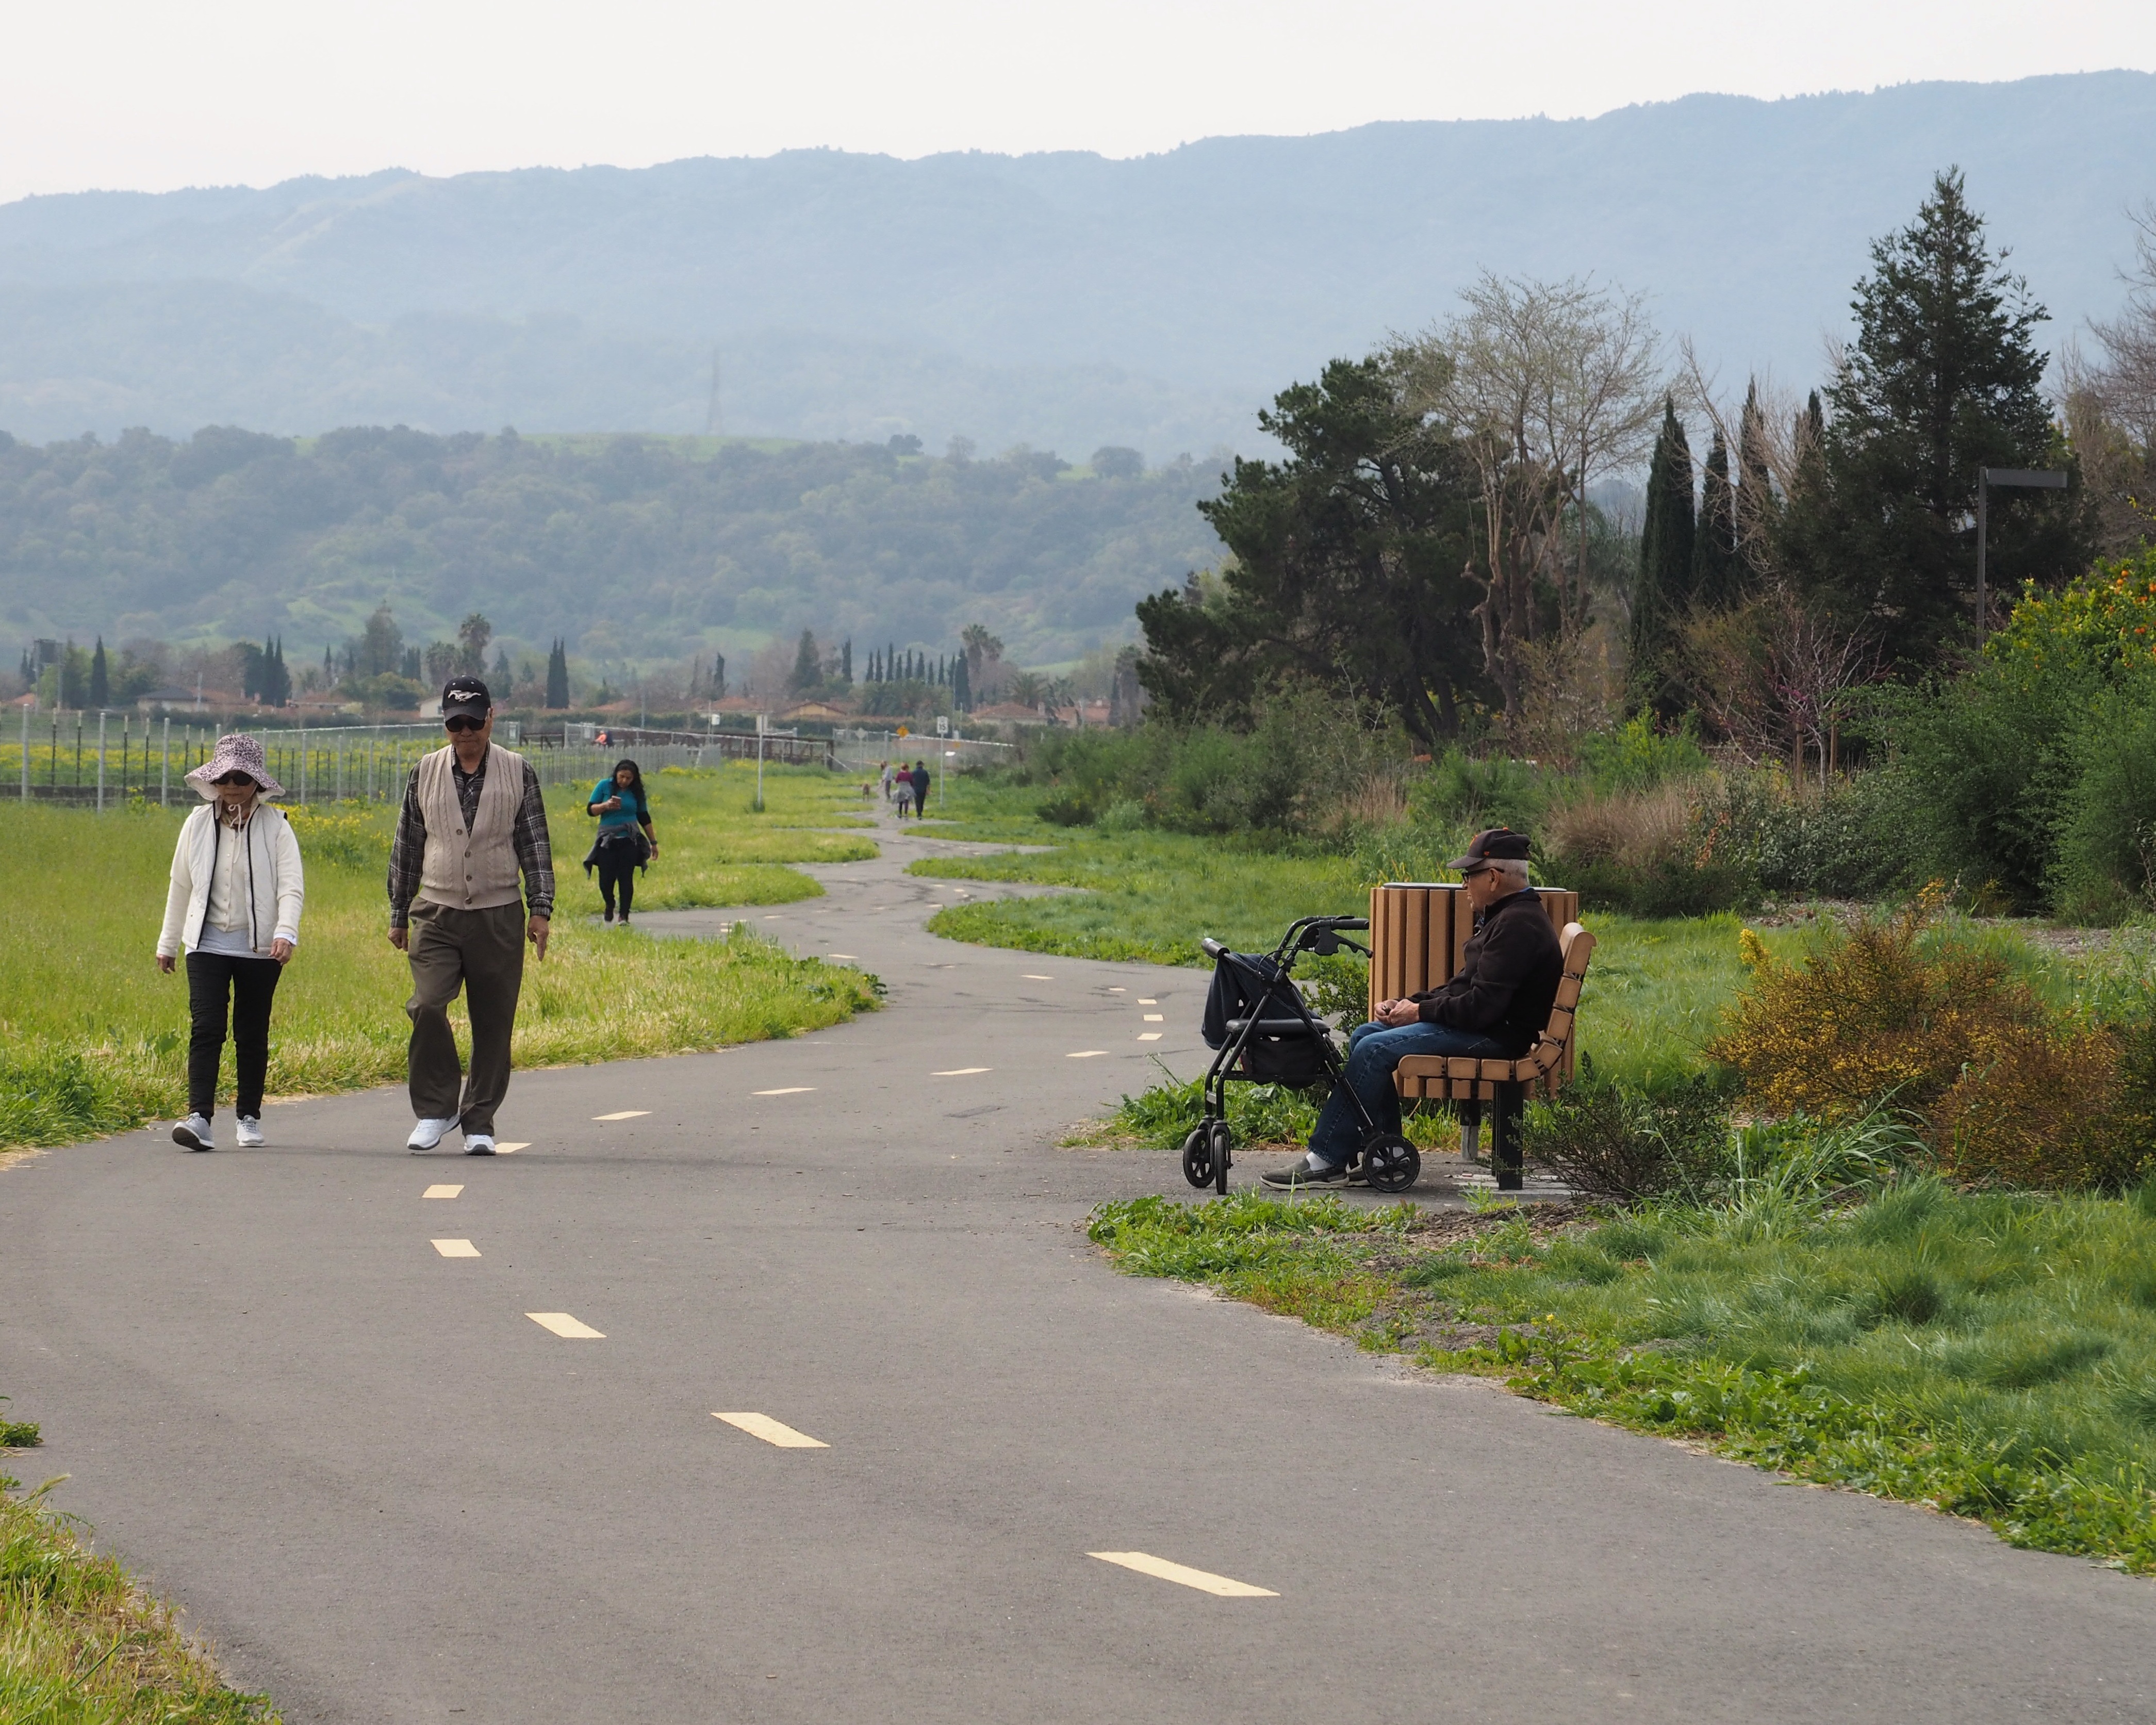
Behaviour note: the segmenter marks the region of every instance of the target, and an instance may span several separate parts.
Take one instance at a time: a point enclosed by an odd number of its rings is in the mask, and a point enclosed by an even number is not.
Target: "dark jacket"
[[[1562,947],[1538,895],[1529,889],[1496,901],[1485,912],[1476,933],[1466,942],[1459,973],[1442,987],[1409,997],[1419,1004],[1421,1021],[1490,1036],[1510,1059],[1518,1057],[1531,1050],[1547,1024],[1563,973]]]

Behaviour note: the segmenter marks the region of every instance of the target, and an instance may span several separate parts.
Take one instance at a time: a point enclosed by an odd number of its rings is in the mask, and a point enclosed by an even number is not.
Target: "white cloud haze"
[[[1531,0],[1502,8],[1445,0],[1091,0],[1054,7],[973,0],[799,0],[783,5],[625,0],[604,7],[556,0],[113,0],[93,8],[13,3],[0,59],[0,200],[96,187],[156,190],[404,167],[434,174],[536,165],[619,164],[823,146],[914,157],[942,151],[1084,149],[1128,157],[1221,133],[1314,133],[1379,120],[1577,116],[1706,90],[1767,97],[1934,79],[1984,80],[2115,68],[2156,71],[2156,6],[2142,0],[1814,0],[1805,6],[1750,9],[1697,0]]]

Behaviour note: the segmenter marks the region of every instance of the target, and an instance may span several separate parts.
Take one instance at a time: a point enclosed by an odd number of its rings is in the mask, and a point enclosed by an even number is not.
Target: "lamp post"
[[[1988,604],[1986,565],[1988,521],[1988,491],[1992,485],[2063,490],[2067,483],[2067,475],[2061,470],[1979,467],[1977,557],[1976,621],[1979,643],[1988,630]]]

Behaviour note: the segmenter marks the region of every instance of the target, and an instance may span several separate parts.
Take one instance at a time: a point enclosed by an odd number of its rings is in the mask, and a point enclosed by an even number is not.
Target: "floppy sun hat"
[[[218,738],[210,759],[185,774],[186,780],[205,801],[214,801],[217,796],[216,779],[234,771],[244,773],[259,786],[259,796],[264,800],[283,797],[285,789],[268,772],[263,744],[257,737],[232,732]]]

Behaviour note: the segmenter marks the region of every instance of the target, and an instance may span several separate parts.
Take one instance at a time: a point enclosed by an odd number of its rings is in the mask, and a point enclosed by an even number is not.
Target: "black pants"
[[[213,1115],[229,1003],[231,1037],[235,1047],[237,1115],[259,1118],[265,1082],[272,1002],[284,967],[272,959],[191,952],[186,958],[192,1024],[188,1064],[189,1110],[208,1119]]]
[[[614,911],[618,892],[620,916],[627,918],[632,906],[640,845],[632,841],[603,842],[598,849],[598,876],[605,909]]]

